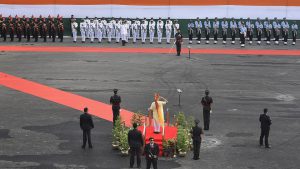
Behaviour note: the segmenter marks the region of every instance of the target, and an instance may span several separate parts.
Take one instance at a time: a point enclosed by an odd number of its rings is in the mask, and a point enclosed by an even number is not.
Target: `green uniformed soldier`
[[[213,100],[209,95],[209,90],[205,90],[205,96],[202,98],[201,103],[203,107],[203,114],[204,126],[204,130],[209,130],[210,119],[211,107],[212,102],[213,104]]]
[[[202,138],[204,133],[201,127],[199,126],[198,125],[200,121],[197,118],[195,121],[195,125],[192,129],[191,131],[193,142],[193,154],[194,154],[193,158],[194,160],[198,160],[199,158],[200,152],[201,142],[203,138]]]
[[[180,56],[181,50],[181,46],[183,42],[183,37],[181,33],[180,29],[177,29],[177,33],[175,35],[175,40],[177,41],[175,41],[177,53],[177,56]]]

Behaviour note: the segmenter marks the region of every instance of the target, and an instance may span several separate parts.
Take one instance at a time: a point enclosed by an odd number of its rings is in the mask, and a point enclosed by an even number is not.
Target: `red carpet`
[[[84,107],[89,107],[89,113],[100,118],[110,121],[112,121],[112,114],[111,105],[110,105],[97,101],[87,98],[74,94],[70,93],[40,84],[30,81],[14,76],[0,72],[0,85],[19,91],[25,93],[47,100],[69,107],[75,109],[82,111]],[[130,119],[133,114],[134,113],[123,109],[122,108],[121,115],[127,126],[131,126]]]
[[[149,143],[149,138],[152,137],[154,138],[156,144],[157,143],[159,145],[160,153],[161,156],[162,154],[162,142],[163,138],[162,134],[162,130],[161,128],[161,133],[157,134],[154,133],[153,126],[149,126],[151,127],[146,127],[145,137],[146,143],[146,144]],[[166,126],[165,129],[165,140],[172,139],[177,137],[177,128],[175,127]],[[142,133],[144,129],[144,127],[142,126],[140,126],[139,129]]]
[[[99,52],[108,53],[163,53],[161,54],[175,53],[174,47],[170,52],[170,48],[116,48],[112,48],[90,47],[74,47],[68,46],[70,47],[54,46],[0,46],[0,51],[11,52],[58,52],[56,53],[65,52],[84,52],[101,53]],[[238,55],[251,55],[286,56],[300,56],[300,50],[268,50],[264,49],[260,50],[256,49],[191,49],[191,54],[215,54]],[[188,48],[183,48],[181,53],[188,54]]]

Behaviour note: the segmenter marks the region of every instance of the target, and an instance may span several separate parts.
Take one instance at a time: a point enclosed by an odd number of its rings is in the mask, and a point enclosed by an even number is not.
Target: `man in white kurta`
[[[154,97],[154,103],[153,101],[149,109],[150,112],[148,113],[152,113],[153,119],[154,129],[154,133],[160,133],[160,127],[161,125],[164,130],[164,115],[163,106],[168,102],[165,98],[158,96],[160,95],[156,93]]]

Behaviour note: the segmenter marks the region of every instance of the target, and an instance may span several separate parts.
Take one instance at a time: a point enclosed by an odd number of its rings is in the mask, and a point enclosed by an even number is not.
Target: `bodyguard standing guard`
[[[144,140],[142,134],[138,129],[137,131],[137,123],[133,123],[133,129],[128,132],[128,143],[130,147],[130,168],[133,168],[134,162],[134,158],[136,155],[137,159],[137,168],[140,168],[141,166],[141,150],[144,144]]]
[[[210,119],[211,107],[212,102],[213,104],[213,100],[209,95],[209,90],[205,90],[205,96],[202,98],[201,103],[203,107],[203,114],[204,126],[204,130],[209,130]]]
[[[201,42],[201,35],[202,23],[200,19],[199,18],[198,16],[197,19],[195,22],[196,32],[197,40],[197,44],[200,44]]]
[[[198,160],[199,159],[201,143],[202,139],[204,133],[201,127],[199,126],[198,125],[200,121],[197,118],[195,121],[195,125],[190,132],[191,132],[193,141],[193,151],[194,155],[193,158],[194,160]]]
[[[265,138],[265,148],[270,148],[268,140],[270,128],[271,123],[272,125],[270,117],[267,114],[268,110],[266,107],[264,110],[264,114],[261,114],[259,120],[261,124],[261,129],[260,142],[260,146],[263,146],[263,138]]]
[[[178,29],[176,34],[175,35],[175,40],[177,41],[175,41],[177,53],[177,56],[180,56],[181,50],[181,46],[183,42],[183,37],[180,31],[180,29]]]
[[[153,169],[158,169],[157,164],[158,157],[159,153],[159,146],[154,142],[154,138],[150,137],[150,139],[149,137],[150,143],[146,144],[145,148],[144,149],[146,160],[146,169],[150,169],[152,163],[153,166]]]
[[[296,39],[298,31],[298,26],[295,20],[291,27],[292,29],[292,35],[293,41],[292,45],[295,45],[296,43]]]
[[[83,142],[82,149],[85,149],[86,143],[88,140],[89,148],[92,148],[91,137],[91,129],[95,128],[94,127],[93,120],[92,121],[92,117],[89,113],[88,115],[88,108],[86,107],[84,108],[84,112],[80,117],[80,126],[83,132]]]
[[[190,20],[188,24],[189,39],[189,44],[192,44],[193,36],[194,26],[195,28],[194,24],[190,18]]]
[[[206,17],[206,20],[204,22],[205,33],[206,39],[206,44],[209,44],[210,32],[211,24],[209,20],[208,21],[208,17]]]
[[[228,25],[228,21],[227,23],[226,18],[223,18],[223,21],[221,22],[222,30],[223,44],[226,44],[227,35]]]
[[[115,126],[115,122],[117,119],[120,113],[120,108],[121,98],[118,94],[117,96],[118,89],[115,89],[113,90],[114,94],[115,95],[111,96],[110,101],[111,106],[112,104],[113,118],[113,126]]]

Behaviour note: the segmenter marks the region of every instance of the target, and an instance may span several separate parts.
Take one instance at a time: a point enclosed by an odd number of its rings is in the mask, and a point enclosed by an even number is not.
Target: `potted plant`
[[[176,144],[179,155],[180,156],[185,156],[187,152],[189,147],[189,143],[190,141],[188,137],[188,133],[189,133],[186,129],[181,126],[178,127],[177,136],[177,144]]]
[[[187,124],[185,114],[183,112],[179,112],[177,116],[176,115],[177,126],[181,126],[185,128]]]
[[[130,154],[128,152],[129,150],[128,137],[129,128],[128,128],[124,126],[120,136],[120,143],[119,148],[122,154],[122,155],[126,155]]]
[[[121,117],[119,116],[115,122],[115,125],[112,130],[112,146],[114,149],[118,149],[119,148],[121,133],[122,135],[122,126]]]
[[[167,140],[163,139],[163,156],[168,157],[174,157],[175,153],[175,146],[176,140],[174,139],[169,139]]]

